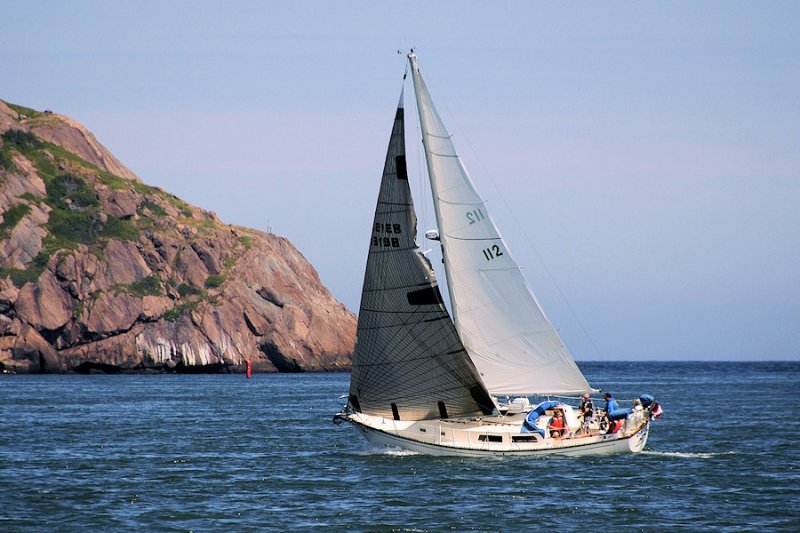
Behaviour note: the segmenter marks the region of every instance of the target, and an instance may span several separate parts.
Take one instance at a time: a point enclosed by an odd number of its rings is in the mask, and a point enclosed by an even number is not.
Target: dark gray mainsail
[[[401,95],[390,140],[373,224],[361,301],[349,396],[350,406],[357,411],[399,420],[421,420],[492,413],[494,405],[463,345],[442,300],[433,271],[427,259],[419,253],[416,241],[416,218],[406,171],[403,100]]]

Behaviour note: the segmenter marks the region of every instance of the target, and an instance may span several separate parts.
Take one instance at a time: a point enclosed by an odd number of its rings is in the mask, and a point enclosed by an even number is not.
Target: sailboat
[[[416,243],[417,222],[407,174],[403,93],[396,109],[373,222],[359,314],[348,400],[333,421],[351,423],[373,444],[435,455],[479,456],[494,455],[584,455],[641,451],[647,440],[654,401],[651,395],[642,395],[640,408],[620,412],[587,414],[584,418],[567,399],[594,392],[545,315],[474,186],[433,103],[412,50],[408,55],[438,230],[427,231],[426,237],[440,243],[453,316],[446,309],[432,265]],[[556,432],[550,422],[557,411],[564,427]],[[501,404],[496,398],[515,396],[514,400]],[[533,406],[528,396],[546,399]]]

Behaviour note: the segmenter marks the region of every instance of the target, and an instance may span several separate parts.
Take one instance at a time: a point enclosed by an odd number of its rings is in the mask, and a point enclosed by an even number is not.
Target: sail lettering
[[[400,246],[399,238],[395,237],[381,237],[373,236],[372,241],[372,245],[376,247],[388,248],[390,247],[395,248],[399,248]]]
[[[487,261],[491,260],[504,255],[499,246],[497,245],[492,245],[491,247],[486,249],[482,250],[484,256]]]
[[[469,224],[473,224],[477,222],[481,221],[485,219],[485,217],[480,208],[471,211],[466,213],[466,217],[469,222]]]
[[[402,233],[402,228],[400,224],[398,224],[375,222],[375,233],[391,233],[398,234]]]
[[[373,235],[372,240],[372,245],[375,247],[388,248],[400,248],[400,241],[398,237],[388,236],[386,234],[398,235],[403,233],[401,224],[391,223],[375,222],[374,233],[379,235]]]

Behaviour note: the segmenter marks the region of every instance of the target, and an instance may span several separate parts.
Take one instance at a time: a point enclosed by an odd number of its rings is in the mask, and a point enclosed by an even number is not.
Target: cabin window
[[[423,428],[419,428],[419,431],[425,433],[427,432],[427,429]]]
[[[537,441],[537,439],[535,435],[520,435],[518,436],[512,436],[512,442],[533,442]]]
[[[503,440],[502,436],[500,435],[479,435],[479,441],[484,442],[502,442]]]

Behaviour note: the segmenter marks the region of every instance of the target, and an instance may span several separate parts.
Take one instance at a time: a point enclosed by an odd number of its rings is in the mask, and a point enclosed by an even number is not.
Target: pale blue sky
[[[800,359],[800,4],[793,2],[629,2],[560,4],[529,2],[54,2],[10,2],[0,0],[0,98],[39,109],[49,108],[81,121],[146,183],[161,186],[194,204],[216,212],[224,221],[274,231],[291,239],[316,268],[335,296],[357,312],[375,197],[405,62],[395,51],[414,46],[433,95],[476,184],[540,300],[576,359]],[[413,121],[409,123],[409,165],[413,177],[423,165]],[[430,208],[419,205],[420,228],[433,227]],[[535,246],[566,298],[560,295],[531,245]],[[416,187],[417,204],[428,198]]]

